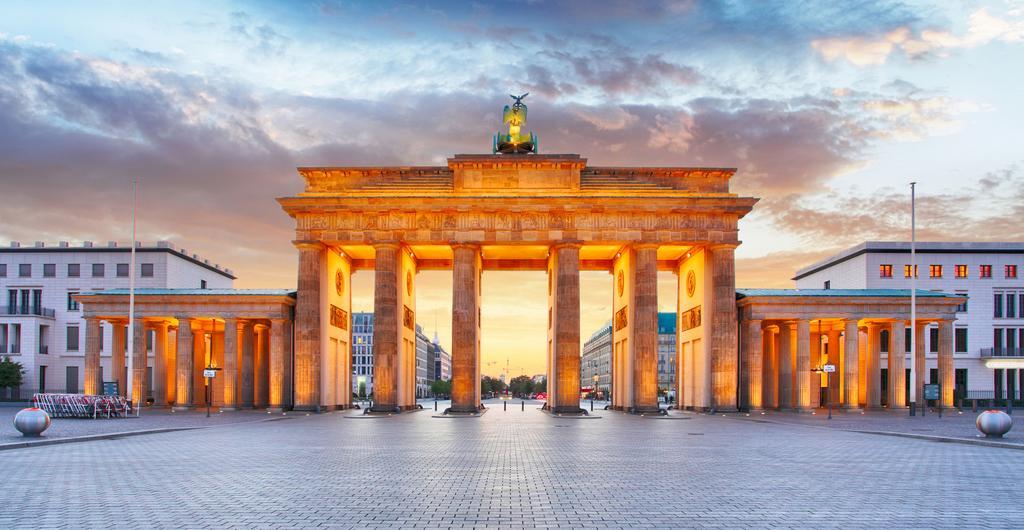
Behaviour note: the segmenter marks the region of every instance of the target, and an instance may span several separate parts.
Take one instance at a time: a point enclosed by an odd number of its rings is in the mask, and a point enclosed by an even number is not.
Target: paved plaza
[[[436,418],[431,410],[384,418],[363,418],[341,413],[290,417],[277,421],[228,425],[215,428],[2,451],[0,458],[7,509],[0,513],[0,527],[312,527],[573,527],[787,526],[956,527],[979,525],[1021,527],[1024,521],[1018,477],[1024,469],[1024,451],[925,441],[809,427],[684,414],[663,418],[645,418],[603,411],[588,420],[552,417],[532,406],[503,408],[493,402],[488,413],[476,418]]]

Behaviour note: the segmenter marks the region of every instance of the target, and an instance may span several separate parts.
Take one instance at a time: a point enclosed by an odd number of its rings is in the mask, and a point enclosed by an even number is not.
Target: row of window
[[[81,264],[71,263],[66,265],[66,277],[73,278],[81,277]],[[23,278],[31,278],[33,273],[33,268],[32,264],[18,264],[18,277]],[[91,277],[105,277],[106,271],[106,264],[100,263],[91,264]],[[154,277],[154,264],[150,263],[140,263],[140,277]],[[115,269],[116,277],[129,277],[129,263],[117,263]],[[56,277],[56,264],[43,264],[43,277]],[[0,264],[0,278],[7,277],[7,264]]]
[[[965,279],[969,277],[969,267],[965,264],[958,264],[954,266],[954,278]],[[879,274],[880,278],[893,278],[893,264],[879,264]],[[929,278],[943,278],[943,265],[939,264],[931,264],[929,267]],[[1017,279],[1018,269],[1017,265],[1004,265],[1004,278],[1011,279]],[[992,278],[992,265],[979,265],[979,278]],[[904,266],[904,278],[918,277],[917,265],[912,266],[908,264]]]
[[[41,315],[42,301],[42,289],[8,289],[8,314],[34,314]],[[79,304],[73,297],[79,291],[69,291],[67,294],[67,311],[78,311],[80,308]]]
[[[954,353],[966,353],[968,350],[968,328],[964,327],[956,327],[954,330]],[[937,327],[931,327],[929,330],[927,351],[934,353],[938,352],[939,339]],[[880,351],[887,354],[890,350],[889,343],[890,334],[889,330],[882,330],[880,333]],[[911,328],[905,328],[904,347],[906,353],[911,353]],[[825,348],[826,355],[828,352],[828,346],[826,343]]]
[[[1005,351],[1013,355],[1019,354],[1018,349],[1024,347],[1024,328],[993,328],[993,346],[996,351]]]
[[[1009,292],[995,292],[993,295],[993,314],[994,318],[1024,318],[1024,292],[1011,291]]]

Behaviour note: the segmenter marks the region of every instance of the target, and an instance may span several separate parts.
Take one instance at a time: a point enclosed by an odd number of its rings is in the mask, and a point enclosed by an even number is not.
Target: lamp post
[[[592,384],[591,398],[591,403],[590,410],[593,411],[594,409],[594,400],[600,376],[596,374],[592,376],[593,386]]]

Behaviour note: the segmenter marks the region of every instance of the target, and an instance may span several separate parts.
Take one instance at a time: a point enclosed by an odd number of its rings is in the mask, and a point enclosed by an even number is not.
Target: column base
[[[229,411],[229,412],[239,410],[234,406],[222,406],[218,409],[221,411]]]
[[[194,407],[190,405],[175,405],[171,407],[171,410],[175,412],[188,411],[190,410]]]
[[[280,406],[271,406],[266,409],[267,412],[275,414],[284,412],[284,408]]]
[[[810,414],[814,413],[816,409],[809,407],[798,407],[796,408],[792,411],[798,414]]]
[[[862,413],[865,410],[858,405],[851,406],[849,405],[843,405],[837,409],[846,412]]]

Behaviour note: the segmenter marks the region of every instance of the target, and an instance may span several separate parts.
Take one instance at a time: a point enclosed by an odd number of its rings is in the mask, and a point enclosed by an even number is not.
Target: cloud
[[[827,242],[831,248],[840,248],[868,240],[908,240],[910,224],[909,190],[883,189],[869,191],[830,191],[823,194],[781,197],[764,201],[759,205],[761,213],[768,216],[773,227],[794,235],[809,243]],[[1021,162],[980,176],[973,182],[967,182],[952,191],[936,191],[919,186],[917,201],[917,236],[919,240],[950,241],[1010,241],[1024,239],[1024,226],[1019,221],[1024,215],[1024,173]],[[976,193],[978,189],[986,190],[983,194]]]
[[[924,29],[915,34],[909,26],[898,27],[880,36],[848,36],[820,38],[811,41],[811,46],[827,61],[832,62],[842,58],[859,67],[883,65],[894,52],[901,51],[909,58],[918,58],[929,55],[944,56],[957,49],[971,48],[995,42],[1005,42],[1012,43],[1024,41],[1024,14],[1016,11],[1008,12],[1005,18],[990,14],[987,8],[979,8],[968,17],[967,31],[959,36],[946,29]]]

